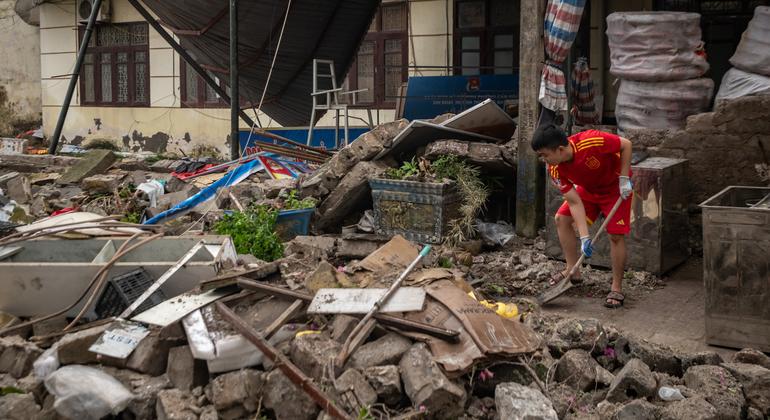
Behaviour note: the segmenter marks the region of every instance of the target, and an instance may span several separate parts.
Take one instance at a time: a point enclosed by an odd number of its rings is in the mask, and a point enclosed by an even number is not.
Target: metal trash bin
[[[631,231],[627,239],[628,268],[647,271],[660,275],[686,261],[690,254],[688,240],[689,228],[686,173],[688,160],[659,157],[650,157],[632,166],[634,190],[631,218]],[[564,200],[558,190],[549,181],[546,194],[546,253],[551,257],[563,259],[554,219],[557,210]],[[593,256],[589,261],[592,266],[611,267],[609,238],[603,234],[595,244]],[[592,236],[602,223],[600,218],[589,229]]]
[[[699,205],[703,211],[704,282],[706,298],[705,312],[706,324],[706,343],[737,348],[752,347],[766,352],[770,351],[770,187],[729,186]]]

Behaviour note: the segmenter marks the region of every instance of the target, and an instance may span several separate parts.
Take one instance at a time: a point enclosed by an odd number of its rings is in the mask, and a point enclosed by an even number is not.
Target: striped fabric
[[[571,89],[571,97],[573,105],[573,116],[576,124],[581,125],[599,124],[599,116],[594,101],[594,89],[587,60],[585,57],[581,57],[575,64],[572,72]]]
[[[570,48],[576,36],[586,0],[548,0],[544,24],[544,37],[546,60],[543,70],[538,101],[545,107],[554,111],[562,111],[567,110],[567,97],[565,88],[566,82],[564,73],[561,68],[569,53]]]

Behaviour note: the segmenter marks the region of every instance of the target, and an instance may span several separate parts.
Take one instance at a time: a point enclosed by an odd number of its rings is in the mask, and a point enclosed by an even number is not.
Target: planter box
[[[459,209],[461,200],[456,190],[454,182],[436,183],[384,179],[376,178],[369,181],[372,191],[375,222],[377,233],[391,236],[399,234],[410,240],[421,243],[441,243],[448,231],[448,222],[459,217]]]
[[[770,188],[730,186],[699,205],[703,210],[703,246],[704,282],[706,297],[705,313],[706,319],[706,343],[737,348],[752,347],[766,352],[770,351],[770,230]]]
[[[276,223],[275,230],[282,242],[286,242],[291,240],[298,235],[308,235],[311,218],[316,208],[308,208],[310,209],[284,210],[279,212]]]

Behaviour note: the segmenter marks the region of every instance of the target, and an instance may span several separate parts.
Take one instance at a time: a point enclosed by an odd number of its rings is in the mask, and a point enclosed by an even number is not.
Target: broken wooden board
[[[150,333],[149,329],[139,323],[126,320],[118,320],[105,331],[91,346],[88,350],[91,352],[120,359],[127,359],[141,341]]]
[[[236,288],[224,289],[213,290],[199,294],[187,293],[178,296],[167,300],[131,318],[132,320],[153,325],[164,327],[180,320],[187,315],[196,310],[226,296],[236,293]]]
[[[433,298],[444,304],[454,316],[458,318],[481,351],[486,354],[518,355],[534,352],[540,345],[540,341],[536,333],[524,324],[504,318],[472,298],[465,292],[447,280],[439,280],[426,287],[426,292]]]
[[[377,301],[386,293],[388,289],[325,288],[318,291],[308,308],[307,313],[334,314],[364,314],[369,312]],[[396,290],[379,311],[384,313],[393,312],[406,312],[419,311],[423,309],[426,295],[425,290],[421,288],[405,287]]]

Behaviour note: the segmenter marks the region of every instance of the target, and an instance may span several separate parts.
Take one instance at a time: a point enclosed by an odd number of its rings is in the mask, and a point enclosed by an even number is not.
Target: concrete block
[[[268,374],[265,383],[263,399],[263,403],[266,408],[273,410],[277,420],[315,420],[320,409],[316,404],[307,394],[297,387],[288,379],[284,373],[277,369],[275,369]]]
[[[388,333],[388,334],[376,340],[363,345],[356,352],[351,355],[349,362],[350,366],[359,369],[365,369],[369,367],[396,364],[402,357],[412,346],[412,341],[396,333]]]
[[[25,176],[17,176],[7,182],[7,187],[6,196],[20,204],[26,204],[32,201],[31,185],[29,179]]]
[[[35,345],[17,336],[5,337],[0,338],[0,373],[6,373],[18,379],[27,376],[31,370],[33,364],[43,351]]]
[[[246,412],[252,412],[256,411],[259,398],[263,391],[265,382],[262,372],[252,369],[245,369],[228,373],[218,376],[211,382],[212,386],[212,401],[217,411],[224,411],[237,406],[242,406]]]
[[[364,376],[359,370],[353,369],[348,369],[334,381],[335,390],[342,395],[342,400],[347,402],[344,404],[350,409],[357,413],[362,407],[367,407],[376,402],[378,395],[368,382]]]
[[[686,386],[702,396],[712,405],[717,409],[717,417],[723,419],[736,419],[743,418],[742,414],[746,408],[746,400],[742,391],[742,386],[728,370],[720,366],[703,365],[690,367],[684,375],[684,380]]]
[[[100,337],[109,326],[109,323],[73,333],[67,334],[58,342],[58,354],[61,365],[76,364],[91,364],[97,362],[97,354],[88,351],[89,347]]]
[[[411,401],[414,408],[424,408],[430,418],[451,418],[458,417],[463,414],[465,402],[467,396],[465,390],[460,386],[449,380],[438,365],[434,361],[431,353],[424,343],[418,343],[413,346],[404,355],[399,364],[403,379],[405,392]]]
[[[322,334],[309,334],[295,338],[291,344],[291,361],[307,375],[318,381],[322,380],[326,374],[330,363],[338,354],[341,347],[340,343],[329,338]]]
[[[396,405],[402,400],[402,391],[401,378],[398,366],[392,365],[386,366],[375,366],[367,368],[363,372],[369,383],[377,394],[378,400],[388,405]]]
[[[631,359],[617,374],[611,384],[607,396],[607,400],[611,402],[623,402],[639,398],[645,398],[654,395],[656,388],[656,380],[649,368],[645,363],[638,359]]]
[[[336,242],[335,238],[319,236],[297,236],[286,244],[284,253],[286,256],[294,254],[308,259],[325,260],[332,257],[334,252]]]
[[[156,407],[156,415],[159,420],[198,420],[197,409],[194,398],[191,395],[177,389],[170,389],[160,391],[157,398]]]
[[[382,176],[387,169],[387,165],[381,162],[361,162],[356,164],[322,203],[319,208],[320,217],[316,222],[316,227],[322,230],[339,230],[342,220],[351,212],[365,208],[371,203],[371,190],[368,183],[368,179]]]
[[[88,192],[90,194],[95,194],[112,193],[118,189],[122,179],[125,178],[125,174],[97,174],[83,179],[81,185],[84,191]]]
[[[7,420],[27,420],[36,418],[41,411],[41,407],[36,403],[32,394],[13,394],[13,393],[0,398],[0,418]]]
[[[179,346],[170,349],[168,359],[166,373],[173,384],[175,388],[182,390],[190,390],[195,387],[205,385],[208,381],[208,372],[206,362],[202,360],[198,360],[194,359],[189,346]]]
[[[70,168],[57,180],[57,184],[61,185],[79,183],[85,178],[93,175],[105,172],[116,160],[116,156],[112,151],[106,150],[100,150],[96,149],[89,152],[76,164]]]

